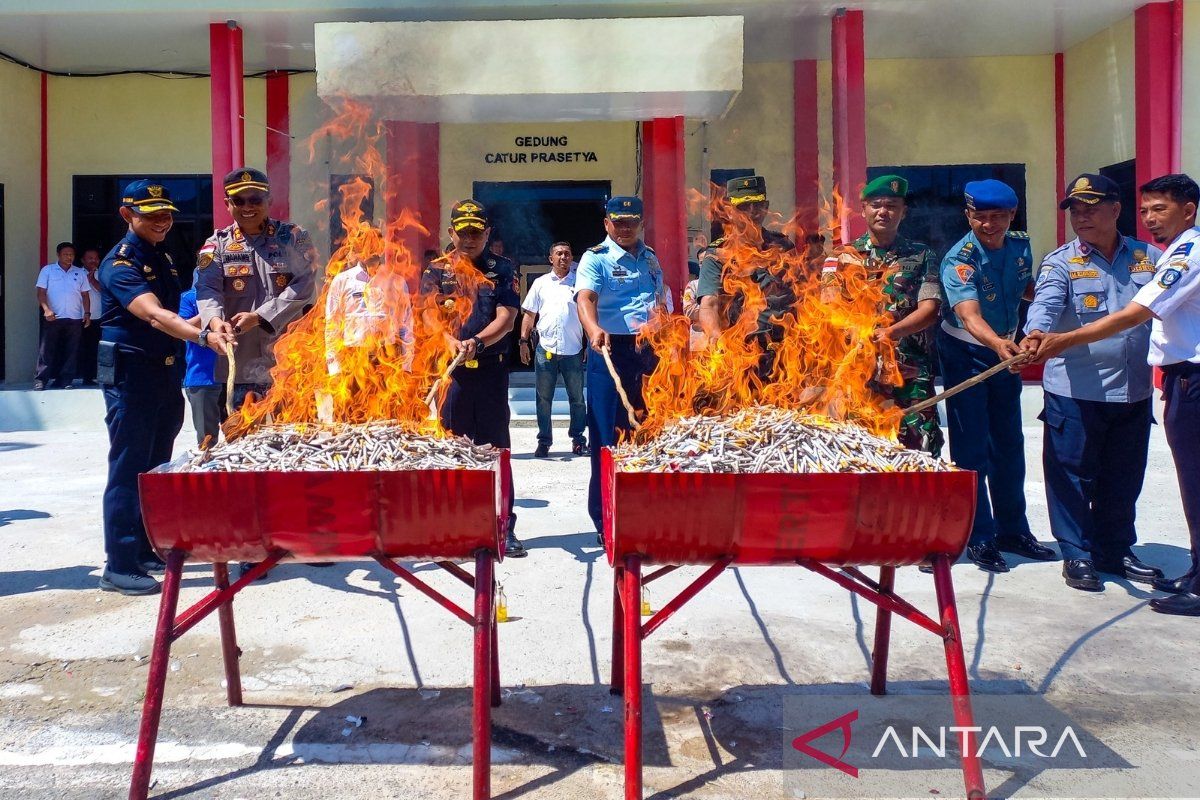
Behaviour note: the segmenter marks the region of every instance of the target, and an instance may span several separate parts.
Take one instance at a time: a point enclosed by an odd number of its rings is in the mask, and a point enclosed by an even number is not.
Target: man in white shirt
[[[1191,567],[1181,578],[1155,581],[1155,588],[1172,593],[1172,597],[1152,599],[1149,604],[1153,611],[1184,616],[1200,616],[1200,402],[1200,228],[1195,227],[1200,203],[1200,186],[1188,176],[1176,174],[1157,178],[1142,186],[1140,212],[1143,224],[1163,251],[1152,281],[1143,286],[1129,303],[1119,311],[1066,333],[1032,333],[1021,345],[1041,362],[1071,347],[1093,343],[1150,320],[1149,364],[1162,368],[1165,406],[1163,426],[1173,457],[1191,541]]]
[[[78,349],[84,327],[90,325],[91,309],[87,271],[74,265],[75,249],[71,242],[61,242],[57,246],[58,263],[43,266],[36,281],[37,296],[44,318],[34,389],[40,391],[52,383],[59,388],[70,389],[74,381]]]
[[[523,364],[534,363],[536,383],[536,413],[539,431],[535,457],[544,458],[548,456],[552,438],[551,416],[553,397],[560,374],[568,396],[570,412],[569,434],[574,455],[588,455],[584,430],[586,426],[586,405],[583,392],[584,376],[584,345],[583,332],[576,305],[572,250],[567,242],[556,242],[551,246],[549,256],[552,271],[536,279],[530,287],[522,307],[526,313],[521,322],[520,353]],[[539,337],[536,343],[530,339],[535,325]]]
[[[364,348],[374,351],[399,347],[405,348],[400,361],[406,369],[411,369],[413,333],[412,306],[404,277],[393,270],[381,268],[381,256],[372,256],[344,270],[332,279],[326,297],[326,315],[325,336],[328,373],[333,376],[342,373],[342,359],[354,357]],[[373,352],[365,352],[366,359],[375,358]]]
[[[98,346],[101,333],[101,294],[97,271],[102,259],[102,254],[95,248],[84,249],[81,259],[82,265],[87,273],[90,310],[96,322],[84,328],[82,335],[77,362],[77,372],[84,386],[96,386]]]

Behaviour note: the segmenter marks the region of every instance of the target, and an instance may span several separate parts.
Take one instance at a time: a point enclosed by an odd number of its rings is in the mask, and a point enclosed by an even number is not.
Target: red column
[[[1153,3],[1138,8],[1135,13],[1135,107],[1146,111],[1137,115],[1135,123],[1136,155],[1136,177],[1139,185],[1159,176],[1179,171],[1182,116],[1182,1],[1176,0],[1170,3]],[[1145,240],[1148,234],[1139,223],[1139,236]]]
[[[684,117],[668,118],[657,118],[642,124],[644,218],[646,222],[645,239],[654,250],[663,269],[667,285],[671,288],[676,310],[681,310],[682,292],[688,279],[684,155]]]
[[[390,234],[418,260],[424,248],[437,248],[440,238],[440,163],[439,126],[435,123],[431,124],[392,120],[385,123],[387,146],[386,159],[385,222],[393,230]],[[429,230],[425,235],[408,223],[414,219]]]
[[[244,140],[244,107],[242,29],[223,23],[212,23],[210,27],[210,71],[213,191],[213,214],[215,227],[227,226],[232,220],[225,209],[222,181],[226,174],[236,168],[245,165]]]
[[[1067,179],[1065,157],[1065,112],[1064,55],[1060,52],[1054,55],[1055,107],[1055,122],[1056,174],[1058,187],[1065,187]],[[1066,218],[1066,211],[1057,211],[1056,220],[1057,243],[1061,246],[1067,241]]]
[[[289,76],[287,72],[273,71],[266,76],[266,171],[271,188],[271,217],[278,219],[290,219],[290,172],[291,150],[289,91]]]
[[[842,199],[842,239],[847,243],[865,232],[865,222],[855,210],[861,188],[865,184],[867,163],[865,95],[865,51],[863,11],[838,9],[832,20],[833,148],[833,177],[835,186]]]
[[[798,60],[794,62],[793,85],[794,151],[794,200],[799,228],[807,233],[814,233],[819,227],[819,197],[820,185],[817,64],[816,60]]]

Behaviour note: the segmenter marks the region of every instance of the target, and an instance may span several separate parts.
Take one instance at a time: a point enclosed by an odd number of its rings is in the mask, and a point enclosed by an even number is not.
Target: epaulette
[[[116,255],[121,258],[126,258],[129,256],[129,252],[130,246],[127,242],[123,242],[118,246]]]
[[[715,249],[719,248],[723,246],[725,242],[725,237],[722,236],[712,241],[706,249]]]
[[[656,254],[653,248],[643,242],[643,246],[646,250],[647,251],[652,254]]]
[[[608,248],[609,247],[605,244],[602,243],[587,249],[589,250],[587,251],[599,254],[607,252]]]
[[[963,246],[953,258],[953,260],[966,263],[974,263],[980,254],[972,242],[966,242]]]
[[[433,260],[430,264],[432,266],[441,263],[449,266],[452,262],[451,255],[447,253]]]
[[[1022,231],[1014,231],[1010,230],[1006,235],[1010,238],[1021,240],[1029,240],[1029,233]]]
[[[133,265],[131,261],[124,259],[119,258],[114,260],[110,263],[114,266],[125,266],[132,267]]]

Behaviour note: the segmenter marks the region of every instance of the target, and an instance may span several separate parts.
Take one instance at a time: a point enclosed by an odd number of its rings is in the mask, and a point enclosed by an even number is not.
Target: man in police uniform
[[[173,444],[182,425],[184,405],[181,384],[183,369],[183,341],[192,340],[220,351],[233,338],[222,333],[212,335],[189,324],[177,314],[181,291],[174,263],[162,244],[173,223],[175,208],[164,185],[141,179],[124,188],[120,213],[130,230],[108,254],[98,269],[101,303],[97,377],[106,403],[105,421],[110,439],[108,479],[103,498],[106,563],[99,588],[131,595],[151,594],[160,591],[159,583],[148,573],[161,571],[164,565],[150,547],[142,519],[138,489],[138,475],[170,460]]]
[[[250,392],[260,397],[270,388],[274,344],[287,325],[299,317],[313,297],[315,251],[307,231],[294,223],[268,219],[269,186],[266,175],[257,169],[243,168],[227,174],[223,182],[227,208],[235,222],[213,234],[199,251],[196,290],[202,327],[238,335],[232,406],[239,409]],[[228,373],[228,359],[220,358],[216,370],[216,379],[223,384]]]
[[[422,273],[421,293],[437,295],[439,305],[453,310],[457,299],[466,297],[472,301],[470,315],[458,330],[448,333],[448,343],[456,354],[465,354],[463,363],[452,372],[450,386],[441,409],[441,424],[452,433],[470,438],[474,443],[510,448],[508,385],[508,337],[514,326],[520,302],[514,287],[514,264],[506,258],[486,251],[490,230],[486,208],[475,200],[467,199],[451,207],[449,232],[453,249],[430,264]],[[507,557],[524,557],[528,553],[515,535],[514,493],[510,474],[503,477],[509,485],[509,525],[505,553]],[[463,274],[466,269],[482,274]]]
[[[941,264],[943,320],[938,338],[944,384],[950,388],[1023,351],[1014,341],[1020,300],[1033,295],[1032,256],[1027,233],[1010,231],[1018,203],[1016,193],[1001,181],[991,179],[968,183],[965,188],[966,215],[972,231],[950,249]],[[1055,552],[1034,540],[1027,519],[1024,491],[1025,469],[1020,398],[1021,382],[1019,374],[1003,372],[947,400],[950,456],[959,467],[978,472],[976,513],[966,555],[982,569],[993,572],[1009,571],[1001,550],[1040,560],[1053,560]]]
[[[607,235],[603,242],[589,249],[580,260],[576,275],[577,303],[584,330],[598,354],[587,361],[587,415],[591,453],[591,474],[589,486],[588,511],[598,532],[602,529],[600,448],[616,445],[619,431],[628,431],[631,425],[601,351],[608,349],[622,386],[635,410],[643,409],[642,378],[653,371],[656,361],[650,347],[637,345],[636,334],[648,321],[655,308],[665,306],[666,292],[663,273],[655,252],[641,241],[643,205],[639,197],[615,196],[607,202],[604,223]]]
[[[770,374],[774,352],[771,345],[782,340],[783,330],[779,323],[770,321],[792,310],[797,299],[790,285],[780,273],[783,264],[778,263],[778,251],[791,251],[795,246],[786,236],[763,226],[769,210],[765,179],[759,175],[728,180],[726,188],[733,218],[725,225],[725,235],[715,240],[702,253],[696,295],[700,299],[699,322],[708,339],[716,339],[723,329],[734,323],[740,315],[745,299],[741,294],[730,296],[724,294],[728,255],[722,248],[736,238],[747,236],[749,241],[736,243],[756,246],[766,257],[761,265],[754,266],[747,277],[761,288],[766,304],[758,316],[754,333],[763,351],[759,366],[760,376],[765,379]],[[776,260],[769,256],[775,250]]]
[[[837,287],[837,273],[852,265],[865,265],[869,280],[884,282],[885,310],[892,323],[875,331],[875,340],[895,342],[895,353],[902,383],[895,385],[876,379],[870,386],[903,409],[930,397],[934,394],[933,331],[929,329],[936,322],[941,299],[939,263],[936,255],[927,245],[900,237],[898,230],[907,210],[908,181],[899,175],[883,175],[866,184],[861,192],[862,212],[868,226],[868,232],[825,261],[822,279]],[[944,443],[936,406],[920,412],[907,414],[901,420],[897,438],[903,446],[939,457]]]
[[[1150,330],[1148,321],[1088,346],[1075,347],[1048,361],[1044,375],[1044,471],[1051,529],[1064,556],[1063,575],[1068,587],[1097,592],[1104,589],[1096,570],[1147,583],[1163,579],[1162,573],[1133,557],[1135,508],[1146,466],[1152,418],[1151,377],[1147,359]],[[1085,173],[1069,184],[1059,208],[1068,209],[1077,238],[1044,258],[1025,327],[1027,335],[1070,331],[1123,309],[1153,277],[1160,251],[1117,232],[1120,209],[1118,186],[1107,177]],[[1022,348],[1036,352],[1036,337]]]
[[[1142,186],[1140,212],[1143,224],[1163,250],[1153,280],[1145,284],[1124,308],[1075,329],[1060,333],[1032,334],[1026,348],[1035,351],[1039,360],[1049,359],[1075,348],[1104,340],[1151,321],[1148,363],[1162,368],[1165,403],[1164,430],[1173,455],[1191,541],[1191,567],[1181,578],[1157,581],[1155,587],[1175,594],[1171,597],[1151,600],[1150,608],[1161,613],[1200,617],[1200,228],[1196,227],[1197,208],[1200,203],[1200,186],[1186,175],[1162,176]]]

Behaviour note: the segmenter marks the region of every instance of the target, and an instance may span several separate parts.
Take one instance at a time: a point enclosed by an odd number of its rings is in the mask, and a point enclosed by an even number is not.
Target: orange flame
[[[479,287],[490,282],[462,256],[438,264],[453,274],[459,287],[453,296],[443,297],[418,292],[423,264],[402,242],[408,232],[428,233],[414,213],[406,209],[379,229],[361,211],[373,185],[358,177],[341,187],[337,213],[346,237],[327,262],[313,308],[288,328],[275,344],[276,366],[271,370],[272,387],[264,397],[247,403],[225,428],[232,439],[269,420],[279,423],[393,421],[404,429],[436,436],[447,435],[426,404],[426,395],[454,357],[448,343],[469,316]],[[380,147],[384,139],[384,126],[361,103],[345,102],[337,115],[311,136],[309,156],[315,158],[318,143],[329,138],[346,154],[339,158],[346,171],[372,177],[377,186],[387,171]],[[439,405],[447,388],[444,384],[436,401]],[[385,192],[395,193],[399,187],[385,185]]]
[[[689,351],[689,326],[685,319],[658,312],[640,335],[659,357],[658,366],[642,386],[647,414],[633,438],[643,442],[655,437],[675,418],[694,415],[730,415],[745,407],[762,404],[825,415],[835,420],[855,422],[882,436],[895,437],[901,413],[892,403],[870,388],[871,382],[894,383],[900,381],[892,342],[874,340],[874,331],[891,323],[885,309],[884,281],[872,276],[854,251],[841,245],[842,202],[835,190],[831,201],[822,202],[820,231],[804,231],[800,212],[783,227],[801,245],[794,250],[761,249],[761,233],[746,214],[736,213],[721,190],[714,186],[707,214],[725,224],[724,240],[718,253],[722,264],[722,296],[740,298],[740,308],[731,324],[702,350]],[[759,280],[765,270],[776,280],[773,295],[779,294],[770,320],[782,328],[774,340],[757,334],[758,318],[771,302]],[[821,254],[808,248],[809,234],[820,232],[836,245],[828,263],[836,262],[836,278],[822,280]]]

